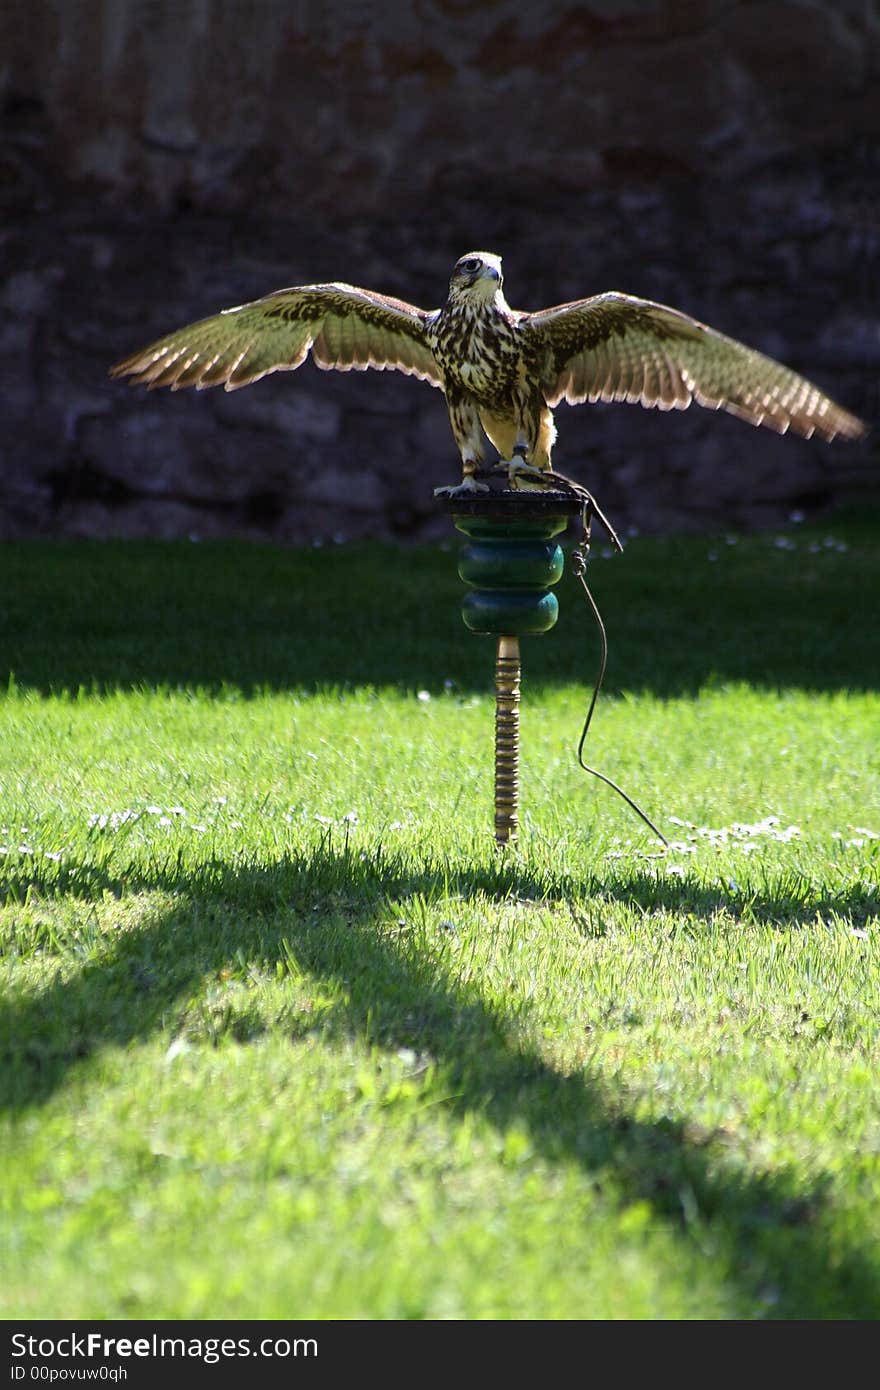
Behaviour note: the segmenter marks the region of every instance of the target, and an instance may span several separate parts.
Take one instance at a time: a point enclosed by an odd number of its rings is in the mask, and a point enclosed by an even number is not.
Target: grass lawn
[[[499,856],[492,841],[492,644],[461,626],[454,543],[444,549],[356,546],[294,552],[240,544],[28,544],[6,546],[0,564],[0,653],[10,681],[0,704],[0,1093],[3,1159],[0,1315],[6,1318],[875,1318],[880,1316],[880,1156],[878,906],[880,833],[878,516],[865,515],[770,536],[630,541],[622,558],[595,557],[589,572],[612,642],[608,681],[585,756],[634,794],[673,842],[667,855],[618,797],[579,770],[573,757],[596,660],[596,641],[574,579],[562,580],[558,629],[523,645],[523,831],[519,850]]]

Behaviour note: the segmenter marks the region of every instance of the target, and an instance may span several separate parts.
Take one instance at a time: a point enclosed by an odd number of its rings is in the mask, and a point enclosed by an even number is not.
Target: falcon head
[[[491,300],[501,290],[503,283],[500,257],[490,252],[469,252],[458,260],[454,266],[450,283],[450,299]]]

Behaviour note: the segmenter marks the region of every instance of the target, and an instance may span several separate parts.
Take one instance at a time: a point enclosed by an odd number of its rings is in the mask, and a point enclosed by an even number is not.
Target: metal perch
[[[496,636],[495,695],[495,840],[500,848],[516,843],[519,825],[519,715],[521,678],[520,637],[544,634],[554,626],[558,616],[558,601],[552,590],[564,571],[564,555],[556,539],[566,528],[570,517],[581,514],[582,502],[568,493],[503,492],[451,498],[443,503],[457,529],[469,539],[459,553],[459,575],[470,588],[461,605],[464,624],[475,633]]]

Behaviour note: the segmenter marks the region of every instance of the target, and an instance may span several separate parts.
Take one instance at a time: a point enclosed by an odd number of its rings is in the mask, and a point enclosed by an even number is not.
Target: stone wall
[[[0,209],[3,534],[266,536],[293,541],[368,534],[427,535],[446,529],[431,500],[434,485],[455,479],[458,466],[440,393],[394,374],[322,374],[311,365],[237,393],[142,394],[105,378],[108,364],[171,327],[286,284],[345,278],[430,306],[443,302],[451,262],[475,245],[504,254],[508,299],[525,309],[615,287],[673,304],[789,362],[869,419],[878,415],[880,208],[879,16],[873,0],[597,0],[587,4],[403,0],[396,4],[262,0],[29,0],[19,5],[0,3]],[[876,489],[877,443],[826,445],[779,437],[697,409],[671,416],[623,406],[559,408],[557,464],[590,486],[615,519],[651,529],[771,523]]]

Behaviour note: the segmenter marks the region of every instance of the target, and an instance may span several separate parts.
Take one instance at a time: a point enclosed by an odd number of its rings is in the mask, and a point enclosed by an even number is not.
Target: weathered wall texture
[[[384,6],[343,0],[218,0],[0,0],[0,363],[3,470],[2,534],[243,534],[301,540],[337,534],[426,534],[439,526],[431,488],[455,478],[458,466],[439,392],[391,374],[321,374],[310,365],[236,393],[141,395],[105,378],[107,364],[171,327],[286,284],[346,278],[432,306],[442,301],[452,260],[479,245],[504,253],[509,300],[524,309],[614,287],[672,303],[786,360],[868,417],[878,415],[880,215],[880,21],[875,0],[551,0],[531,6],[512,0],[405,0]],[[876,485],[876,444],[827,446],[781,438],[696,409],[675,417],[618,406],[558,410],[557,464],[589,485],[615,518],[651,528],[766,522],[858,495]]]

